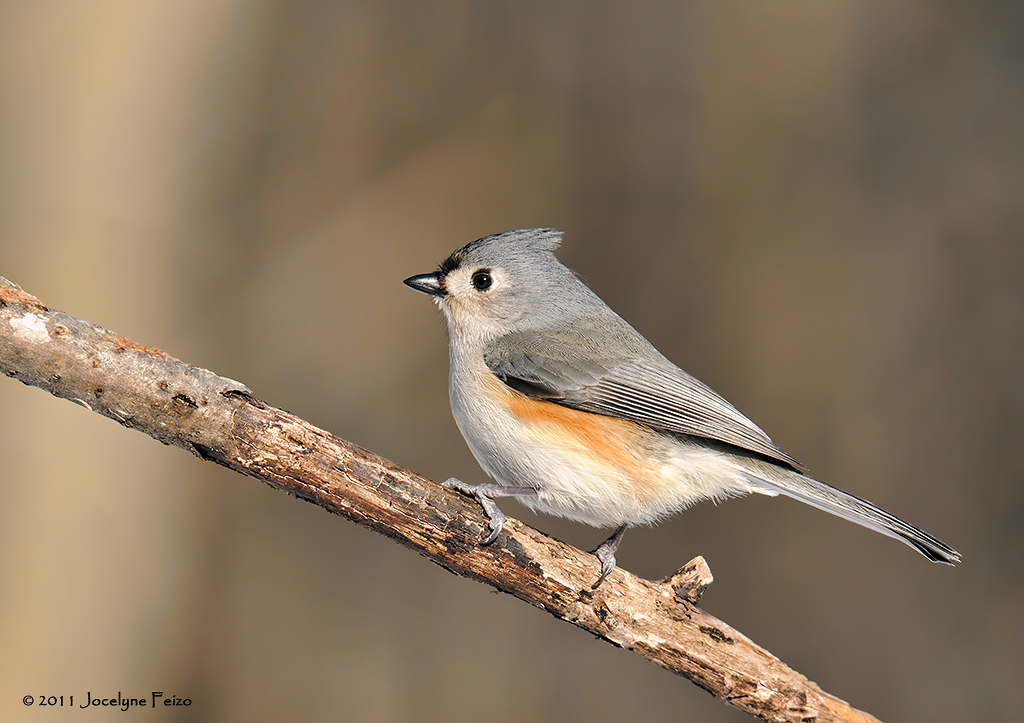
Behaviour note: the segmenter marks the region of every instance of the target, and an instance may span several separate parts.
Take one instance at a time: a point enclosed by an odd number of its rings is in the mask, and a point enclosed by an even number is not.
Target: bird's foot
[[[616,529],[611,536],[599,545],[592,553],[597,557],[601,564],[601,572],[599,577],[596,582],[592,585],[591,589],[595,589],[599,586],[615,567],[616,563],[615,554],[620,544],[627,526],[623,524]]]
[[[481,545],[489,545],[495,541],[502,530],[507,518],[494,501],[494,497],[519,496],[534,496],[538,493],[536,489],[527,487],[514,487],[492,484],[471,485],[453,477],[441,483],[445,487],[457,491],[478,501],[489,520],[488,525],[489,532],[481,541]]]

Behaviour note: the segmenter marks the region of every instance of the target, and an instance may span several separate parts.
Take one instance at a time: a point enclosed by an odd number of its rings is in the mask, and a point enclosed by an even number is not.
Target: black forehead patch
[[[465,247],[464,247],[454,252],[446,259],[442,262],[438,268],[439,275],[443,277],[447,276],[449,273],[460,267],[465,256]]]

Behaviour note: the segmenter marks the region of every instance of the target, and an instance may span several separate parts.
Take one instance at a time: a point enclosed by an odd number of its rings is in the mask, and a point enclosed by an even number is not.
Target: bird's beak
[[[413,289],[432,296],[438,297],[446,295],[445,289],[441,281],[441,277],[436,273],[429,273],[413,276],[405,279],[403,283]]]

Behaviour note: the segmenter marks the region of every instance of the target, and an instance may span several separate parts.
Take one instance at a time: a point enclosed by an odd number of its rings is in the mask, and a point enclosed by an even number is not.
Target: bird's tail
[[[926,532],[885,511],[869,502],[800,473],[760,460],[744,459],[743,474],[753,491],[774,496],[780,494],[790,497],[880,533],[899,540],[912,547],[932,561],[953,565],[960,561],[960,553]]]

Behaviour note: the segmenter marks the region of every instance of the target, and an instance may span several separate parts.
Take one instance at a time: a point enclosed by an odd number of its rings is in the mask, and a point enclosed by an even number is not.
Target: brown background
[[[704,604],[830,691],[889,721],[1011,720],[1024,706],[1022,430],[1024,426],[1024,17],[1018,4],[828,3],[544,3],[400,2],[377,4],[207,0],[109,2],[0,3],[0,272],[50,304],[248,384],[259,396],[429,476],[484,481],[449,418],[443,321],[430,302],[400,284],[475,237],[510,228],[551,224],[567,231],[561,258],[670,357],[723,393],[815,473],[926,528],[965,554],[960,568],[932,565],[900,544],[789,501],[749,499],[699,507],[655,529],[630,532],[618,559],[626,569],[655,578],[704,553],[717,577]],[[356,526],[19,384],[0,382],[0,718],[47,721],[46,710],[24,708],[22,695],[146,695],[154,689],[192,698],[188,718],[169,711],[129,714],[166,720],[747,720],[688,683],[509,598],[459,578]],[[510,501],[507,511],[586,549],[604,533],[527,513]],[[53,712],[53,720],[109,720],[111,712]]]

